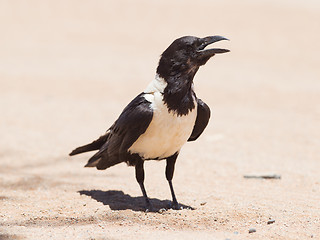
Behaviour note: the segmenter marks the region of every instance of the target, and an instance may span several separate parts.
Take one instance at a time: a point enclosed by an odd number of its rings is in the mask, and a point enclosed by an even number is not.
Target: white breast
[[[163,101],[162,91],[166,87],[163,79],[156,78],[148,87],[144,96],[146,100],[150,102],[153,110],[153,117],[151,122],[145,133],[140,136],[129,149],[130,153],[138,153],[142,158],[146,159],[165,158],[170,156],[177,152],[179,152],[182,146],[186,143],[192,132],[195,122],[197,114],[197,106],[195,100],[195,109],[184,116],[178,116],[174,111],[168,112],[168,108]]]

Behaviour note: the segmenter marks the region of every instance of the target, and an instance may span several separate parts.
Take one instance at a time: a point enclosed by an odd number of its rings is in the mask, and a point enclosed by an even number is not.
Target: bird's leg
[[[136,179],[140,186],[142,192],[145,199],[146,205],[146,211],[152,211],[152,206],[146,192],[144,185],[144,166],[143,168],[144,161],[142,160],[138,160],[136,166],[135,164]]]
[[[172,181],[174,170],[175,164],[178,154],[174,154],[174,155],[168,158],[167,158],[166,162],[167,160],[166,170],[165,175],[166,173],[166,179],[167,179],[169,184],[172,197],[172,203],[171,207],[176,210],[180,210],[181,209],[180,206],[177,201],[174,191],[172,183]]]

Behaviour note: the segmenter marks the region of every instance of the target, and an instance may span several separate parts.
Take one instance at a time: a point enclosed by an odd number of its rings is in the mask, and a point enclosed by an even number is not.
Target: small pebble
[[[201,202],[200,205],[202,206],[206,204],[208,202]]]
[[[272,224],[276,221],[273,219],[269,219],[271,220],[268,220],[267,224]]]
[[[166,212],[166,209],[165,208],[161,208],[161,210],[160,208],[158,212],[161,214]]]
[[[253,233],[257,231],[256,230],[255,228],[250,228],[249,231],[249,233]]]

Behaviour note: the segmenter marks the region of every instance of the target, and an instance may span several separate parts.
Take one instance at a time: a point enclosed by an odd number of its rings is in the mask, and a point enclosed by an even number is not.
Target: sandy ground
[[[211,1],[207,0],[187,1],[17,1],[1,0],[0,5],[0,185],[0,239],[224,239],[320,239],[320,69],[319,65],[320,39],[320,4],[315,1]],[[154,77],[159,55],[175,38],[185,35],[207,36],[217,34],[230,38],[231,42],[221,42],[216,45],[231,49],[231,53],[217,56],[198,72],[195,81],[196,94],[210,105],[214,116],[202,137],[197,142],[185,144],[177,163],[174,181],[177,198],[187,209],[179,211],[170,210],[159,213],[146,213],[142,211],[144,203],[134,176],[134,169],[121,164],[106,171],[82,168],[91,153],[71,158],[67,154],[75,147],[93,140],[110,126],[128,102],[145,88]],[[165,162],[150,162],[146,164],[146,189],[157,209],[167,206],[171,197],[164,175]],[[270,174],[281,174],[281,180],[243,179],[246,174]],[[250,228],[256,229],[255,233],[247,233]],[[275,220],[274,224],[266,224],[270,220]]]

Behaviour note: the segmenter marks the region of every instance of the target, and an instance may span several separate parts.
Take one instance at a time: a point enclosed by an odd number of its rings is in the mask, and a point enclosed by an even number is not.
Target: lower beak
[[[218,48],[204,49],[204,48],[213,43],[223,40],[230,40],[226,38],[221,36],[210,36],[202,39],[203,43],[198,51],[199,54],[203,56],[211,56],[211,57],[216,54],[219,54],[228,52],[231,50]]]

